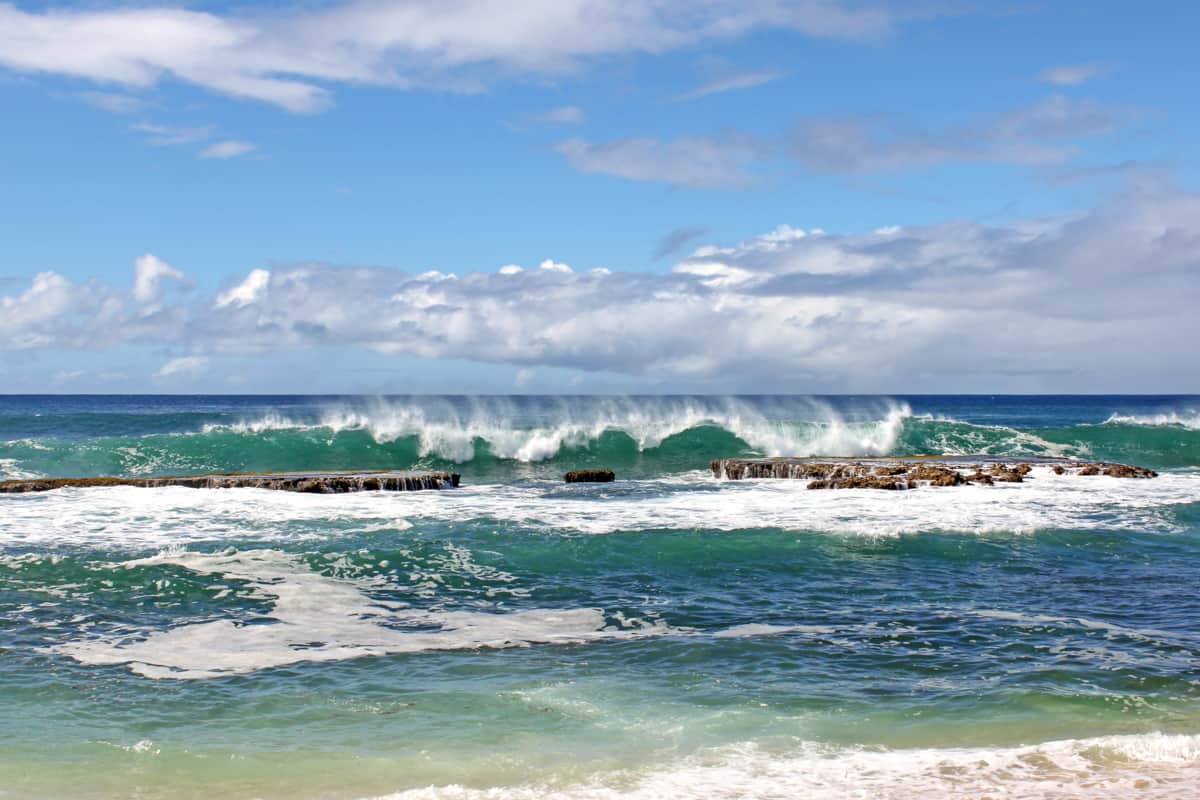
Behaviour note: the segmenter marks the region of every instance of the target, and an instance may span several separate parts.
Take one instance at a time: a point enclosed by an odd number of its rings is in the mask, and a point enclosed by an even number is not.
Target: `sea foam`
[[[670,798],[785,800],[801,797],[813,800],[909,800],[916,797],[937,800],[992,797],[1013,800],[1122,800],[1131,797],[1159,800],[1191,798],[1200,782],[1200,735],[1153,733],[1053,741],[1019,747],[892,749],[841,748],[826,744],[804,743],[785,752],[771,752],[751,742],[714,748],[663,766],[605,772],[578,783],[479,788],[444,786],[405,791],[387,796],[386,800],[588,800]]]
[[[402,531],[414,525],[480,519],[570,535],[617,533],[622,531],[772,528],[876,536],[945,531],[1028,533],[1048,529],[1064,529],[1170,533],[1179,530],[1175,508],[1200,501],[1200,472],[1167,473],[1151,480],[1059,475],[1038,467],[1024,483],[946,488],[925,487],[900,493],[881,490],[814,491],[803,480],[720,481],[706,472],[591,486],[564,487],[559,483],[539,482],[469,485],[451,491],[402,493],[368,492],[345,495],[294,494],[252,489],[126,488],[69,489],[7,498],[0,522],[0,545],[61,547],[74,545],[136,548],[223,541],[293,542],[391,530]]]
[[[561,644],[656,635],[668,631],[664,625],[605,613],[598,608],[540,608],[505,611],[431,611],[373,598],[367,592],[380,584],[326,576],[308,569],[298,556],[273,549],[201,553],[174,548],[152,557],[124,563],[125,567],[171,564],[196,572],[248,583],[250,595],[271,604],[264,624],[246,624],[226,619],[183,624],[165,630],[123,631],[113,636],[82,639],[54,646],[50,650],[90,665],[126,664],[132,672],[150,678],[201,679],[221,677],[297,663],[335,661],[370,656],[438,650],[521,647],[533,644]]]
[[[1178,427],[1190,430],[1200,430],[1200,410],[1187,410],[1144,415],[1114,413],[1105,421],[1104,425],[1128,425],[1152,427]]]

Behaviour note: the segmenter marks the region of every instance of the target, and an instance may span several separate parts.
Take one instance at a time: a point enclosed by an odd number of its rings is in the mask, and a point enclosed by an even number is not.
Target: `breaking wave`
[[[1103,424],[1110,426],[1122,425],[1154,427],[1172,427],[1190,430],[1200,430],[1200,410],[1190,410],[1181,412],[1171,412],[1147,415],[1113,413]]]
[[[1200,736],[1156,732],[1058,741],[1008,748],[940,748],[893,750],[836,747],[808,742],[794,752],[774,754],[753,743],[726,746],[639,774],[631,771],[599,776],[575,785],[472,788],[461,786],[432,787],[390,794],[385,800],[573,800],[577,798],[755,798],[763,800],[803,797],[819,800],[852,797],[887,799],[993,797],[1027,800],[1050,798],[1104,799],[1189,797],[1200,779]]]
[[[1200,417],[1184,412],[1145,417],[1112,416],[1104,424],[1024,429],[914,413],[906,402],[878,400],[840,408],[815,398],[592,398],[502,398],[385,400],[331,403],[322,407],[263,411],[255,415],[212,414],[148,415],[140,425],[135,414],[101,425],[71,418],[63,426],[96,430],[92,435],[54,434],[54,420],[37,419],[38,435],[0,442],[0,473],[7,477],[121,474],[140,475],[216,471],[318,469],[456,468],[473,476],[542,476],[561,471],[563,467],[608,466],[632,477],[675,473],[704,468],[711,458],[759,455],[865,456],[927,454],[1061,455],[1126,461],[1160,469],[1200,465]]]

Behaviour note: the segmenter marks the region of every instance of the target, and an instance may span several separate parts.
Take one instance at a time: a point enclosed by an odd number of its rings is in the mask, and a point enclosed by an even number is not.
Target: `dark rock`
[[[571,471],[565,474],[564,481],[568,483],[595,482],[611,482],[615,480],[615,474],[612,470],[594,469]]]
[[[1158,476],[1156,472],[1149,469],[1120,464],[1107,463],[1102,466],[1102,474],[1106,476],[1129,478],[1150,478]]]
[[[1018,483],[1023,482],[1024,476],[1029,470],[1023,472],[1016,468],[1012,468],[1002,465],[997,465],[991,470],[990,474],[994,481]]]
[[[928,482],[932,486],[955,486],[964,482],[963,476],[959,472],[944,466],[929,464],[921,464],[910,469],[907,476],[909,483],[916,481]]]
[[[17,493],[46,491],[63,488],[82,488],[106,486],[130,486],[148,488],[171,486],[193,488],[256,488],[307,493],[341,493],[376,490],[387,491],[410,491],[443,489],[460,485],[460,475],[456,473],[396,471],[352,473],[337,472],[321,473],[229,473],[185,476],[65,478],[0,481],[0,493]]]
[[[864,488],[905,489],[919,485],[952,486],[967,484],[991,485],[997,482],[1023,483],[1037,465],[1050,468],[1058,474],[1105,475],[1136,478],[1155,477],[1156,473],[1148,469],[1104,462],[1082,462],[1050,457],[1031,457],[1027,459],[986,455],[964,456],[898,456],[873,459],[828,457],[816,458],[785,458],[715,459],[709,464],[714,476],[734,480],[755,478],[804,479],[810,489]]]

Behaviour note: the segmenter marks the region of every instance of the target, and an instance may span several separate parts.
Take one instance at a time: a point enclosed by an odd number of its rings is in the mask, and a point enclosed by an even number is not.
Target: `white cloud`
[[[931,15],[927,12],[904,12],[889,4],[872,5],[848,0],[628,0],[511,0],[500,15],[489,0],[347,0],[330,4],[302,4],[253,11],[207,11],[139,5],[107,9],[90,7],[25,11],[10,3],[0,3],[0,65],[15,70],[74,77],[128,89],[146,88],[169,77],[227,95],[268,102],[295,112],[316,112],[330,104],[328,83],[345,83],[471,90],[508,76],[557,75],[576,69],[586,60],[622,53],[656,53],[739,36],[756,29],[792,30],[809,36],[856,40],[885,37],[907,19]]]
[[[155,374],[156,378],[165,378],[178,376],[195,377],[200,375],[207,371],[209,364],[209,359],[201,356],[186,356],[172,359],[163,364]]]
[[[114,114],[131,114],[140,111],[145,105],[141,99],[127,94],[97,91],[83,92],[80,96],[86,103]]]
[[[266,293],[271,277],[271,272],[264,269],[253,269],[240,284],[218,295],[213,306],[219,308],[230,306],[240,307],[254,303]]]
[[[152,254],[145,254],[137,259],[134,264],[135,274],[133,293],[136,300],[145,303],[157,300],[160,292],[161,284],[164,279],[185,283],[186,279],[183,273]]]
[[[675,96],[671,99],[676,102],[683,102],[695,100],[721,93],[755,88],[777,80],[782,77],[782,73],[767,71],[752,71],[728,75],[715,79]]]
[[[17,296],[0,296],[0,348],[18,350],[51,346],[58,342],[67,343],[70,339],[61,334],[61,323],[64,318],[76,312],[85,313],[96,310],[95,298],[83,287],[54,272],[42,272],[34,276],[28,289]]]
[[[545,124],[578,124],[584,121],[585,115],[583,109],[577,106],[570,105],[555,108],[534,116],[533,121]]]
[[[1081,85],[1093,79],[1107,74],[1110,70],[1105,65],[1094,62],[1070,65],[1059,65],[1048,67],[1039,73],[1038,79],[1043,82],[1064,87],[1073,87]]]
[[[192,144],[209,139],[213,134],[213,128],[209,126],[170,126],[144,122],[131,125],[131,130],[144,135],[149,143],[162,146],[170,146]]]
[[[1053,95],[1037,103],[947,128],[924,128],[896,118],[804,119],[793,129],[784,146],[788,155],[812,168],[832,172],[855,173],[897,170],[950,162],[986,161],[1032,165],[1063,163],[1076,151],[1070,140],[1105,133],[1116,126],[1123,112],[1092,102]]]
[[[226,140],[211,144],[199,153],[199,157],[205,159],[231,159],[248,153],[256,149],[253,144],[245,141],[233,140]]]
[[[586,173],[608,175],[627,179],[661,182],[690,187],[709,188],[743,185],[752,181],[744,165],[760,148],[751,136],[741,136],[724,140],[702,137],[685,137],[665,142],[651,137],[627,138],[605,143],[591,143],[581,139],[571,139],[559,143],[554,147],[576,170]]]
[[[1180,367],[1195,362],[1194,343],[1200,335],[1200,196],[1146,183],[1090,213],[1059,219],[1032,219],[999,226],[957,221],[837,235],[783,225],[740,243],[700,248],[668,273],[538,270],[415,275],[392,269],[304,264],[250,272],[242,282],[208,302],[167,304],[148,316],[128,289],[75,282],[43,272],[25,290],[0,298],[0,349],[88,350],[132,346],[181,348],[193,359],[235,354],[267,356],[314,347],[369,350],[376,353],[625,374],[662,385],[761,387],[763,391],[1019,390],[1024,391],[1200,390],[1199,378]],[[162,373],[199,369],[199,362],[185,361]]]
[[[715,188],[745,185],[757,181],[755,167],[770,158],[787,157],[815,170],[833,173],[866,173],[910,169],[951,162],[992,162],[1031,165],[1061,164],[1076,153],[1075,140],[1112,131],[1129,111],[1054,94],[1036,103],[942,129],[926,128],[896,117],[844,118],[812,117],[800,119],[786,135],[772,137],[731,130],[721,137],[690,136],[666,141],[651,137],[631,137],[608,142],[591,142],[576,138],[559,142],[554,148],[579,172],[702,188]]]

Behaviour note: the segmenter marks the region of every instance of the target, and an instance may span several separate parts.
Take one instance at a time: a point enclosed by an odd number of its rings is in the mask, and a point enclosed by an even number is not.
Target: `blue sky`
[[[833,0],[449,3],[364,1],[345,3],[0,3],[0,258],[0,379],[5,391],[419,392],[618,391],[1200,391],[1190,346],[1142,340],[1149,325],[1192,337],[1199,281],[1194,34],[1200,12],[1185,3],[1000,4],[851,2]]]

